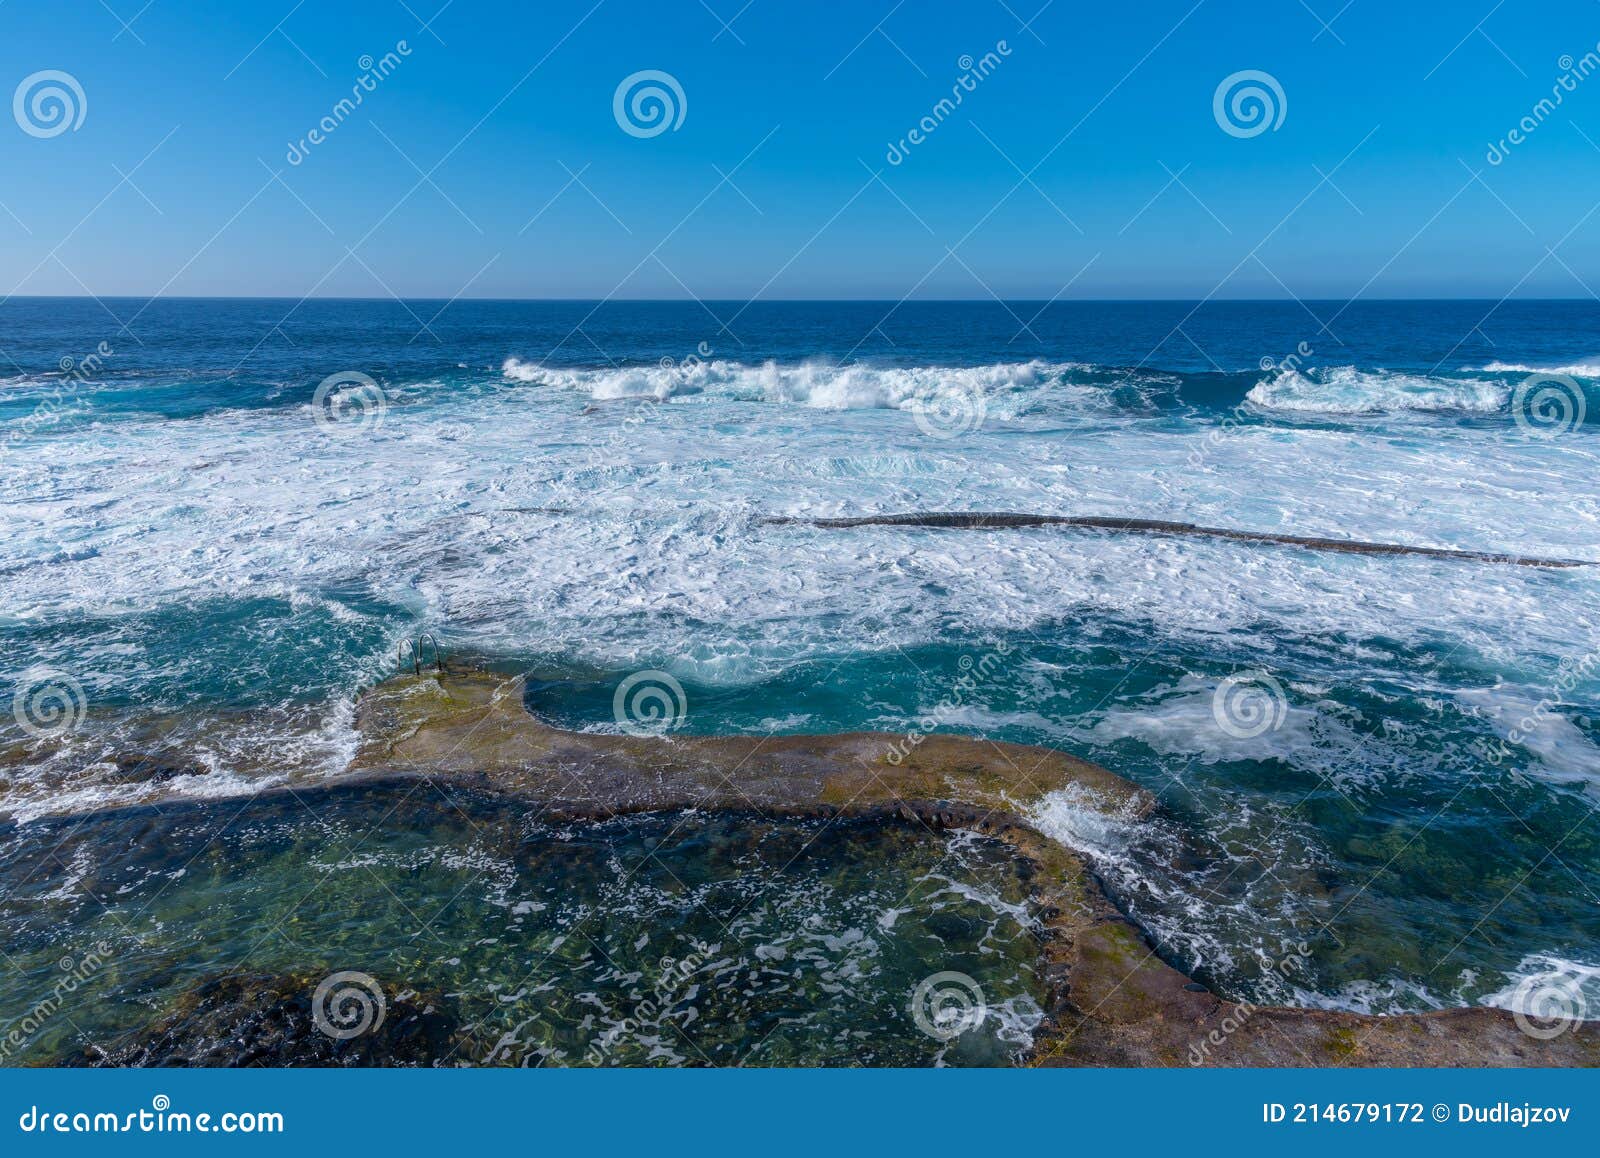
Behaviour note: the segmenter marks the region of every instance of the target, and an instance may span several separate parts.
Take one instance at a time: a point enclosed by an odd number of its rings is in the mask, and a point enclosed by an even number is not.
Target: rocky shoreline
[[[1585,1023],[1549,1040],[1525,1035],[1508,1011],[1483,1007],[1384,1017],[1337,1011],[1249,1005],[1218,996],[1162,960],[1107,896],[1086,859],[1031,828],[1025,814],[1049,792],[1075,786],[1078,801],[1118,819],[1145,817],[1156,807],[1150,795],[1102,767],[1053,751],[941,734],[930,736],[893,764],[901,737],[869,733],[821,736],[651,738],[564,732],[542,724],[523,710],[520,681],[478,673],[395,678],[366,695],[359,710],[363,743],[351,775],[446,777],[514,795],[560,816],[576,819],[668,808],[749,808],[793,814],[862,814],[888,808],[931,829],[967,828],[1004,840],[1037,866],[1035,899],[1049,933],[1040,950],[1051,995],[1048,1029],[1036,1043],[1032,1060],[1039,1065],[1212,1066],[1600,1066],[1600,1024]]]
[[[1044,991],[1044,1019],[1025,1062],[1045,1066],[1600,1066],[1600,1023],[1583,1023],[1550,1038],[1525,1034],[1512,1013],[1484,1006],[1386,1018],[1328,1010],[1258,1006],[1221,996],[1164,961],[1103,888],[1089,859],[1038,832],[1029,818],[1049,794],[1067,792],[1076,806],[1121,823],[1138,823],[1157,809],[1152,796],[1102,767],[1050,750],[935,733],[908,747],[901,736],[872,733],[808,736],[672,736],[577,733],[551,727],[528,713],[520,678],[471,671],[402,674],[368,691],[358,707],[359,750],[347,771],[311,791],[332,793],[357,789],[406,797],[419,786],[509,801],[551,823],[578,823],[669,811],[882,819],[934,838],[963,829],[1006,844],[1025,863]],[[386,1032],[353,1042],[334,1042],[309,1031],[306,1016],[309,979],[293,976],[207,977],[132,1040],[62,1059],[79,1065],[430,1065],[454,1055],[461,1037],[446,994],[408,994],[398,999]],[[296,792],[278,786],[261,795]]]

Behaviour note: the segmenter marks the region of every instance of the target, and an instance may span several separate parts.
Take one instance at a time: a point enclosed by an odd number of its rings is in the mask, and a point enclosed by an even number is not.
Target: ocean
[[[78,835],[107,809],[244,810],[263,787],[313,787],[352,759],[357,696],[410,664],[407,644],[428,633],[453,662],[527,675],[530,710],[570,730],[619,731],[618,687],[637,672],[669,677],[671,729],[701,735],[943,731],[1059,749],[1103,765],[1155,794],[1161,809],[1148,822],[1106,823],[1057,798],[1034,818],[1040,830],[1089,856],[1112,896],[1168,961],[1233,999],[1388,1013],[1507,1002],[1527,978],[1563,973],[1591,1011],[1600,1007],[1600,571],[1078,528],[815,527],[807,519],[929,512],[1002,512],[1163,520],[1256,532],[1600,562],[1600,305],[1592,302],[607,302],[12,299],[0,309],[0,708],[0,941],[36,970],[0,986],[26,1007],[66,942],[105,917],[71,888],[130,854]],[[439,882],[481,909],[500,876]],[[1026,1037],[1030,999],[1020,987],[1002,1040]],[[162,966],[192,975],[243,944],[218,931],[211,960]],[[160,749],[162,774],[129,774],[129,759]],[[820,906],[842,922],[854,911],[841,884]],[[60,894],[52,923],[24,910]],[[154,985],[154,965],[118,984]],[[72,854],[41,862],[42,839]],[[928,871],[908,852],[893,873]],[[480,925],[448,924],[463,945]]]

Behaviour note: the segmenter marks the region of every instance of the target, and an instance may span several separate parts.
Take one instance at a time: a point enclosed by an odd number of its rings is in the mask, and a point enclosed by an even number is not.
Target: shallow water
[[[24,1018],[34,1030],[8,1060],[38,1064],[77,1056],[91,1043],[110,1054],[148,1037],[204,981],[233,973],[301,978],[301,991],[338,972],[363,974],[335,986],[367,993],[369,1030],[377,1029],[376,1002],[427,1006],[444,1027],[425,1063],[470,1065],[1005,1064],[1023,1055],[1042,1019],[1038,934],[1019,860],[1004,844],[965,835],[937,838],[915,824],[877,821],[775,821],[745,814],[660,814],[589,824],[546,826],[529,806],[411,785],[263,798],[242,810],[232,803],[43,823],[0,833],[0,925],[12,969],[0,983],[0,1008],[34,1011],[54,993],[61,1008]],[[917,1021],[912,1009],[920,982],[950,972],[971,979],[981,1005],[951,1007],[950,1022]],[[182,1056],[194,1057],[216,1044],[199,1028],[181,1034]],[[320,1009],[333,1026],[340,1007],[331,996]],[[227,1019],[204,1028],[225,1038]]]
[[[763,518],[928,510],[1011,510],[1136,517],[1453,548],[1600,559],[1600,306],[1571,303],[1312,303],[1329,334],[1298,305],[1056,304],[1023,331],[999,305],[761,304],[712,304],[726,331],[697,304],[455,303],[427,333],[395,302],[306,303],[274,334],[289,302],[155,302],[120,336],[93,303],[11,300],[0,311],[0,340],[21,370],[0,384],[0,655],[19,689],[63,673],[87,710],[73,732],[41,740],[0,723],[0,805],[21,819],[168,792],[220,796],[337,771],[351,755],[353,697],[396,669],[400,641],[435,631],[452,653],[532,676],[528,707],[566,726],[615,730],[614,692],[631,673],[664,670],[685,690],[679,728],[702,733],[934,728],[1054,746],[1097,760],[1159,794],[1165,812],[1155,825],[1089,830],[1067,802],[1040,823],[1096,855],[1114,890],[1172,960],[1232,996],[1390,1011],[1487,1000],[1553,960],[1584,977],[1600,1009],[1600,575],[1049,529],[978,532],[766,525]],[[1540,431],[1516,393],[1536,369],[1571,374],[1585,420]],[[329,373],[369,373],[385,392],[383,406],[320,424],[313,392]],[[1214,705],[1231,676],[1269,698],[1266,728],[1221,729]],[[948,703],[965,658],[984,673],[977,690]],[[112,346],[83,382],[57,365]],[[1303,943],[1308,966],[1292,978],[1272,966]]]

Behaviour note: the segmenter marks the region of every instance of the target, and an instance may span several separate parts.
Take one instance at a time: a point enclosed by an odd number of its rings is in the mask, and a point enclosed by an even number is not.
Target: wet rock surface
[[[1051,751],[933,734],[896,764],[890,758],[898,737],[866,733],[838,736],[638,738],[556,732],[524,713],[516,680],[481,675],[390,681],[368,696],[360,711],[366,743],[355,765],[465,775],[580,816],[597,809],[645,809],[685,804],[719,808],[746,805],[795,812],[893,807],[937,827],[967,827],[1007,840],[1038,866],[1036,897],[1051,935],[1042,941],[1043,968],[1053,987],[1049,1026],[1036,1042],[1035,1064],[1158,1066],[1341,1066],[1600,1065],[1600,1023],[1582,1023],[1549,1040],[1522,1033],[1510,1012],[1484,1007],[1388,1017],[1320,1010],[1252,1006],[1219,998],[1161,959],[1105,894],[1084,858],[1031,829],[1022,814],[1047,793],[1073,784],[1109,816],[1148,816],[1155,804],[1146,793],[1101,767]]]
[[[1040,834],[1026,818],[1045,795],[1070,788],[1085,807],[1122,820],[1147,818],[1156,806],[1148,794],[1103,768],[1053,751],[938,734],[907,750],[903,737],[869,733],[779,737],[633,736],[560,731],[528,714],[519,679],[479,671],[398,676],[369,691],[358,708],[361,748],[347,772],[318,788],[407,798],[416,792],[470,794],[509,803],[550,823],[582,823],[677,810],[797,817],[891,817],[930,834],[968,831],[1004,842],[1019,855],[1036,926],[1043,1017],[1025,1061],[1049,1066],[1600,1066],[1600,1023],[1577,1023],[1552,1036],[1528,1034],[1509,1011],[1479,1007],[1391,1017],[1245,1004],[1210,991],[1162,959],[1108,897],[1085,857]],[[398,992],[381,1026],[346,1043],[317,1030],[311,1013],[313,978],[239,974],[205,980],[132,1037],[73,1055],[72,1065],[459,1065],[459,1026],[446,997]]]
[[[323,1067],[431,1065],[453,1054],[461,1030],[443,994],[404,993],[387,1001],[381,1017],[358,1033],[342,1036],[321,1029],[314,1008],[317,978],[239,974],[205,980],[179,1000],[177,1007],[131,1038],[101,1046],[87,1046],[63,1059],[61,1065],[78,1067]],[[341,1032],[345,1028],[330,1022],[330,1028]]]
[[[1104,516],[1074,516],[1004,512],[916,512],[849,517],[804,519],[781,517],[766,520],[771,525],[802,523],[824,529],[846,529],[864,526],[899,526],[937,529],[988,530],[1042,527],[1076,528],[1103,532],[1207,538],[1368,555],[1404,555],[1549,568],[1569,568],[1595,565],[1591,560],[1560,559],[1289,534],[1204,526],[1174,521]]]

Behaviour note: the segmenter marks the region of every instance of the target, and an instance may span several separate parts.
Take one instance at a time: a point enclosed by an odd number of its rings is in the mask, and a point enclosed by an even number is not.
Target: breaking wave
[[[502,366],[503,377],[511,381],[547,385],[585,393],[596,400],[651,399],[658,401],[704,393],[743,401],[791,404],[823,409],[913,409],[961,397],[981,399],[1001,418],[1019,414],[1046,388],[1056,401],[1092,402],[1109,400],[1099,386],[1071,379],[1095,368],[1079,364],[1037,360],[972,367],[927,366],[894,367],[859,364],[839,365],[816,360],[784,365],[771,360],[758,365],[723,360],[664,362],[658,365],[600,369],[549,368],[511,357]]]
[[[1600,362],[1583,362],[1557,366],[1535,366],[1527,364],[1493,361],[1481,367],[1467,367],[1469,371],[1473,370],[1489,373],[1554,374],[1571,376],[1600,378]]]
[[[1394,411],[1496,413],[1507,409],[1512,388],[1505,382],[1476,379],[1451,379],[1384,371],[1363,371],[1351,366],[1322,369],[1284,370],[1272,378],[1260,381],[1245,395],[1248,401],[1266,410],[1342,414],[1374,414]]]

